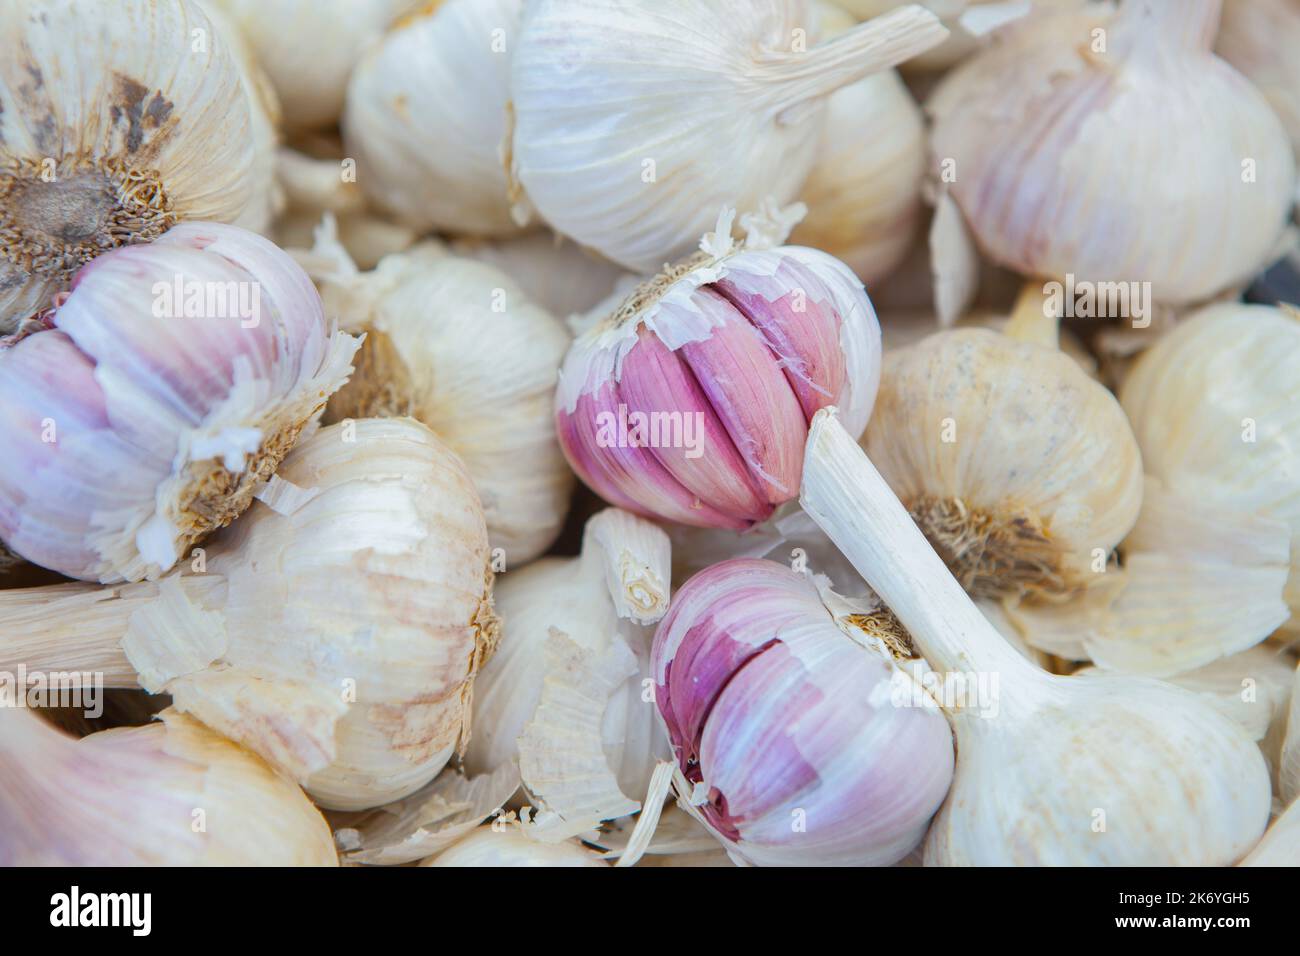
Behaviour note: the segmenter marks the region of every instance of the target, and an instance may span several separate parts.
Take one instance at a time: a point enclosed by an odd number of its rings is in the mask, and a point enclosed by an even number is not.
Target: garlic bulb
[[[758,865],[886,865],[899,860],[918,844],[949,788],[953,767],[952,737],[946,720],[905,666],[911,652],[895,622],[864,605],[837,602],[810,577],[770,561],[738,559],[723,562],[695,576],[682,587],[656,633],[652,653],[655,699],[686,782],[692,785],[697,813],[733,855]]]
[[[978,48],[982,38],[991,31],[1030,12],[1034,6],[1081,6],[1089,0],[1031,0],[1009,0],[922,0],[923,5],[941,19],[950,32],[945,41],[905,64],[908,71],[941,71],[960,61]],[[832,0],[836,5],[861,20],[877,17],[906,4],[910,0]]]
[[[1292,867],[1300,865],[1300,800],[1297,800],[1273,822],[1261,841],[1239,865],[1246,866]]]
[[[293,449],[255,507],[191,560],[189,574],[104,590],[75,584],[0,592],[0,662],[34,671],[67,670],[102,672],[106,686],[140,686],[171,694],[176,707],[251,749],[304,785],[322,807],[357,810],[399,799],[429,782],[468,734],[473,677],[496,643],[497,623],[492,607],[487,534],[477,497],[462,464],[426,427],[410,419],[352,421],[322,429]]]
[[[291,259],[268,241],[235,226],[186,222],[150,244],[108,252],[81,269],[67,297],[0,348],[0,406],[8,423],[0,459],[0,536],[16,554],[69,576],[98,581],[136,580],[166,572],[192,544],[238,517],[304,429],[313,426],[330,394],[346,380],[358,341],[328,329],[315,287]]]
[[[778,246],[791,217],[768,209],[763,217],[745,217],[749,237],[739,246],[730,239],[732,212],[724,210],[715,229],[700,242],[700,253],[639,286],[611,315],[579,336],[565,358],[556,397],[556,419],[561,445],[576,473],[592,488],[618,507],[690,525],[745,530],[769,517],[775,506],[796,496],[806,423],[823,404],[842,403],[849,426],[861,431],[870,414],[879,374],[879,328],[861,283],[843,264],[819,251],[795,246]]]
[[[482,827],[441,853],[422,862],[421,867],[578,867],[607,866],[600,856],[574,840],[552,843],[530,837],[525,826],[513,825],[490,825]]]
[[[530,301],[505,274],[489,266],[449,256],[435,245],[422,245],[384,259],[374,271],[360,274],[327,228],[323,231],[308,268],[318,277],[326,310],[366,336],[351,383],[331,399],[327,419],[410,414],[430,427],[464,460],[482,500],[493,548],[500,548],[507,563],[519,565],[544,552],[558,534],[568,507],[573,481],[549,422],[555,377],[570,338],[563,324]]]
[[[542,217],[555,229],[632,270],[647,274],[688,253],[722,205],[754,210],[766,197],[783,204],[796,197],[815,160],[824,123],[826,99],[836,90],[932,46],[947,33],[932,14],[911,6],[817,46],[816,23],[805,0],[648,0],[614,4],[598,0],[539,0],[528,5],[511,65],[511,97],[514,123],[508,153],[512,175]]]
[[[818,412],[811,426],[800,502],[886,603],[943,682],[940,701],[953,724],[958,757],[951,793],[929,831],[925,852],[926,865],[1228,865],[1255,845],[1267,822],[1270,802],[1269,772],[1258,748],[1241,726],[1192,692],[1153,679],[1123,676],[1058,677],[1038,669],[1005,642],[961,588],[861,449],[828,409]]]
[[[163,712],[160,723],[101,732],[74,741],[30,713],[0,709],[0,866],[336,866],[337,858],[327,823],[298,787],[271,769],[264,761],[173,709]]]
[[[916,236],[922,214],[921,185],[926,161],[922,113],[896,73],[888,70],[846,86],[828,97],[821,149],[798,197],[809,207],[809,215],[792,232],[790,242],[819,249],[844,261],[867,284],[887,276],[902,260]],[[852,26],[852,20],[822,0],[816,6],[825,34],[840,33]]]
[[[475,682],[474,736],[464,758],[467,771],[477,776],[518,760],[532,804],[565,817],[575,833],[638,808],[636,801],[646,792],[657,760],[668,755],[652,704],[642,697],[649,670],[650,626],[666,612],[669,598],[670,550],[667,535],[653,524],[616,509],[607,509],[587,520],[581,556],[574,558],[547,557],[500,577],[494,603],[503,623],[500,645]]]
[[[125,0],[91,10],[73,0],[9,0],[0,13],[0,297],[0,331],[10,331],[31,313],[45,309],[81,266],[108,249],[154,240],[177,222],[188,219],[233,222],[258,231],[266,226],[273,210],[273,144],[267,102],[245,82],[241,53],[192,0]]]
[[[349,76],[362,53],[400,14],[416,6],[419,0],[204,0],[224,12],[240,27],[274,86],[282,104],[287,125],[294,130],[325,128],[336,122],[342,113]]]
[[[1224,0],[1220,27],[1215,44],[1215,51],[1250,80],[1269,102],[1289,134],[1293,149],[1300,154],[1300,66],[1290,52],[1300,40],[1300,7],[1292,0]]]
[[[987,49],[950,73],[926,105],[934,118],[931,154],[983,252],[1023,274],[1097,282],[1145,282],[1156,302],[1174,305],[1200,301],[1250,276],[1266,262],[1287,218],[1295,185],[1295,163],[1284,130],[1261,95],[1231,67],[1209,52],[1219,10],[1219,0],[1131,0],[1112,13],[1105,6],[1046,11],[1008,26]]]
[[[1141,356],[1122,386],[1120,397],[1141,449],[1148,485],[1137,526],[1124,544],[1126,587],[1111,610],[1106,628],[1086,644],[1091,657],[1102,666],[1160,676],[1188,671],[1258,643],[1281,626],[1293,634],[1300,597],[1300,503],[1293,477],[1300,468],[1300,384],[1294,372],[1300,362],[1300,322],[1291,310],[1233,304],[1209,306],[1178,325]]]
[[[501,150],[506,130],[510,55],[515,45],[522,0],[443,0],[405,17],[358,62],[349,82],[343,126],[347,154],[357,158],[358,182],[379,208],[411,228],[493,236],[511,235],[521,228],[513,220]]]

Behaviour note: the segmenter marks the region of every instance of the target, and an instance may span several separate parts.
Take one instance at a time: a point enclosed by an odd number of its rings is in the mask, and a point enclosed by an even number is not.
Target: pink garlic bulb
[[[290,257],[264,238],[232,225],[185,222],[151,243],[110,251],[84,266],[58,304],[0,343],[0,538],[15,554],[72,577],[109,582],[155,577],[172,567],[189,546],[241,514],[304,429],[316,423],[329,395],[346,381],[358,340],[330,330],[313,283]]]
[[[838,404],[848,427],[861,433],[869,418],[880,375],[880,329],[862,284],[845,264],[815,249],[778,245],[791,223],[789,216],[767,210],[764,217],[743,217],[749,236],[740,246],[730,238],[732,211],[724,210],[715,232],[704,236],[698,253],[640,285],[616,309],[576,338],[561,369],[555,417],[561,445],[576,474],[609,502],[640,514],[697,526],[745,530],[767,519],[778,505],[797,497],[808,421],[823,406]]]
[[[917,846],[948,791],[954,768],[952,736],[946,718],[920,687],[907,636],[887,611],[842,600],[809,576],[767,560],[732,559],[698,573],[681,588],[657,631],[650,658],[656,699],[681,771],[697,792],[695,812],[733,854],[757,865],[884,865],[896,862]]]

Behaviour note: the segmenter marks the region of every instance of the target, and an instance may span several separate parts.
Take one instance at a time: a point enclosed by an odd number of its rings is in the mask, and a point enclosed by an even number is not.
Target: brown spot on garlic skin
[[[615,328],[637,318],[642,312],[661,298],[675,282],[696,269],[716,261],[714,256],[702,250],[694,253],[665,268],[655,276],[639,284],[610,316],[599,325],[600,330]]]
[[[846,617],[845,621],[872,637],[878,638],[896,661],[906,661],[915,659],[919,656],[915,650],[910,635],[889,608],[883,607],[869,614],[854,614]]]
[[[1073,588],[1063,577],[1062,556],[1050,533],[1035,516],[1015,514],[996,514],[970,507],[958,498],[942,498],[927,495],[906,503],[913,519],[967,593],[977,599],[995,599],[1032,593],[1057,596],[1068,594]]]

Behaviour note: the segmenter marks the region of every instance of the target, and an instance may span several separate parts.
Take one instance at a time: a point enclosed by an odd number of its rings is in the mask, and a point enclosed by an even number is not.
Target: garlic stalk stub
[[[272,212],[273,148],[265,107],[245,79],[239,51],[192,0],[121,0],[110,5],[76,3],[72,0],[9,0],[0,11],[0,331],[9,331],[30,314],[46,308],[81,266],[108,249],[154,240],[175,223],[188,219],[233,222],[255,230],[265,228]]]
[[[750,236],[739,246],[731,238],[731,212],[725,211],[697,254],[638,287],[615,312],[577,338],[563,363],[556,399],[556,427],[566,456],[581,479],[611,503],[635,512],[691,525],[745,530],[769,517],[776,506],[797,494],[806,424],[818,407],[842,402],[848,427],[861,430],[867,423],[879,377],[880,333],[872,307],[859,281],[844,265],[821,251],[778,245],[789,219],[768,209],[767,218],[745,217]]]
[[[1219,0],[1130,0],[1113,12],[1106,7],[1040,11],[999,32],[991,46],[949,74],[926,106],[934,118],[931,155],[981,248],[994,260],[1023,274],[1109,283],[1149,282],[1153,300],[1174,305],[1200,301],[1248,277],[1265,264],[1287,219],[1295,183],[1295,162],[1284,130],[1258,90],[1209,50],[1219,15]]]
[[[358,810],[402,798],[429,782],[468,736],[473,676],[495,646],[498,624],[492,608],[487,533],[478,499],[463,465],[426,427],[410,419],[370,419],[325,427],[295,448],[252,509],[189,562],[190,573],[104,590],[78,584],[0,591],[0,660],[7,669],[100,671],[107,686],[135,686],[171,694],[175,706],[254,751],[304,785],[322,807]]]
[[[698,813],[728,849],[749,862],[764,865],[887,865],[903,857],[918,844],[952,780],[953,743],[946,719],[895,659],[909,658],[905,636],[887,614],[833,612],[813,579],[769,560],[734,559],[699,573],[681,588],[656,634],[652,656],[655,697],[683,774],[699,794]]]
[[[158,724],[100,732],[75,741],[28,712],[0,710],[0,866],[336,866],[337,858],[327,823],[298,787],[271,769],[264,761],[175,710],[164,711]]]
[[[925,862],[930,865],[1228,865],[1240,859],[1257,841],[1267,822],[1270,802],[1268,771],[1259,749],[1240,726],[1193,693],[1156,680],[1116,676],[1056,677],[1038,669],[1004,641],[956,582],[867,457],[829,411],[822,410],[811,425],[801,501],[897,617],[928,661],[946,680],[998,675],[997,712],[986,714],[978,695],[944,695],[943,703],[954,727],[958,756],[952,790],[927,835]]]
[[[42,566],[85,580],[116,581],[155,577],[171,568],[187,548],[240,515],[304,429],[313,428],[330,394],[346,381],[357,340],[329,329],[315,287],[292,259],[264,238],[230,225],[186,222],[150,244],[114,250],[85,265],[57,306],[0,346],[0,406],[7,424],[0,456],[0,536],[13,551]]]
[[[511,66],[512,130],[508,156],[513,177],[539,213],[553,228],[632,270],[646,274],[687,253],[722,205],[752,210],[767,196],[782,204],[795,198],[814,161],[824,121],[825,99],[840,88],[916,54],[940,41],[947,33],[934,16],[914,5],[818,45],[815,19],[806,0],[642,0],[614,5],[598,0],[542,0],[529,4]]]
[[[554,380],[570,338],[562,322],[531,302],[507,275],[490,266],[447,255],[434,245],[423,245],[386,258],[371,272],[359,273],[327,231],[322,234],[313,256],[333,256],[310,268],[319,276],[326,310],[366,336],[352,381],[331,399],[326,420],[409,414],[429,426],[460,456],[474,480],[486,515],[492,547],[502,549],[507,566],[521,564],[541,554],[555,539],[566,515],[573,480],[550,424]]]
[[[512,217],[506,174],[500,148],[506,131],[510,52],[515,44],[522,0],[444,0],[405,17],[359,61],[350,78],[343,127],[347,155],[357,158],[358,182],[377,206],[410,228],[506,237],[521,230]]]

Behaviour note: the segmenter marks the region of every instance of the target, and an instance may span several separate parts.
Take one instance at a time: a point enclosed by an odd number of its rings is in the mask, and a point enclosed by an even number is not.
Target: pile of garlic
[[[1265,298],[1294,256],[1300,90],[1287,39],[1300,35],[1300,11],[1287,0],[265,0],[8,0],[0,5],[0,865],[641,866],[1300,865],[1300,302]]]

